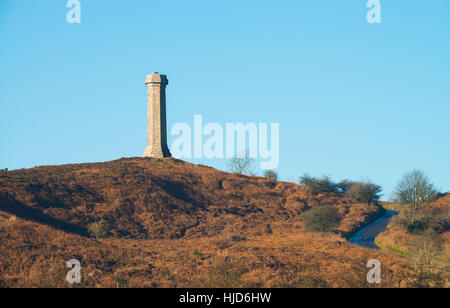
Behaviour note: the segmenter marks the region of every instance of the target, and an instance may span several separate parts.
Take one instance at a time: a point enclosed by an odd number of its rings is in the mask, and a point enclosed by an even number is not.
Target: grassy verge
[[[408,252],[401,248],[400,248],[388,243],[382,239],[382,235],[380,235],[374,240],[375,245],[381,249],[383,249],[399,254],[404,256],[408,256],[409,255]]]

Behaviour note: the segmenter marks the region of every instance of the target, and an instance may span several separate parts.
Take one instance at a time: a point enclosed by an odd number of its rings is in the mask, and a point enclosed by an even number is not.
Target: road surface
[[[355,245],[373,249],[380,249],[375,245],[374,241],[377,236],[384,231],[391,220],[393,216],[397,215],[399,213],[391,210],[387,210],[385,215],[362,229],[349,238],[349,242]]]

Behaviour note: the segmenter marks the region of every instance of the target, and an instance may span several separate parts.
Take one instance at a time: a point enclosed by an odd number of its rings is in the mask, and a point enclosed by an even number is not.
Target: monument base
[[[172,157],[172,156],[169,150],[161,151],[155,151],[148,147],[149,148],[146,148],[144,153],[143,155],[144,159],[145,157],[154,158],[168,158]]]

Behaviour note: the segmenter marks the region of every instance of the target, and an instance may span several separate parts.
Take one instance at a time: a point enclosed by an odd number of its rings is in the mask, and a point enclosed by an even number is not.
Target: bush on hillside
[[[366,203],[370,206],[373,203],[377,204],[381,197],[382,188],[378,185],[369,182],[367,183],[354,183],[347,192],[346,195],[349,198],[355,201],[362,203]]]
[[[430,230],[439,234],[441,234],[450,230],[450,209],[438,210],[425,210],[423,209],[415,210],[412,208],[408,208],[401,211],[398,216],[393,218],[393,225],[397,227],[405,230],[410,233],[415,234],[421,234],[425,232]]]
[[[428,225],[431,219],[429,212],[422,210],[416,211],[410,208],[408,208],[403,210],[395,217],[394,217],[392,221],[393,225],[406,230],[407,229],[409,225],[419,224],[424,224],[424,223]]]
[[[275,171],[271,170],[268,170],[264,172],[264,177],[268,179],[274,180],[278,180],[278,175]]]
[[[335,207],[327,205],[328,206],[322,206],[314,207],[306,212],[305,211],[304,218],[304,227],[306,231],[317,232],[328,232],[335,228],[339,226],[342,219],[342,217],[338,210]]]
[[[92,223],[88,226],[88,231],[91,236],[96,238],[99,239],[107,238],[109,234],[110,227],[106,220],[100,220],[100,221]]]
[[[415,234],[421,234],[427,230],[429,226],[429,225],[427,221],[415,221],[414,223],[408,224],[406,228],[408,233]]]

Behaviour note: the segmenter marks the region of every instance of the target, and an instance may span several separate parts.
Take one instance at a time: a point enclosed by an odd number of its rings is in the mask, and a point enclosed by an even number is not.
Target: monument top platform
[[[167,85],[168,84],[168,80],[166,75],[160,74],[158,73],[154,73],[150,75],[147,75],[146,80],[146,84],[154,83],[165,84]]]

